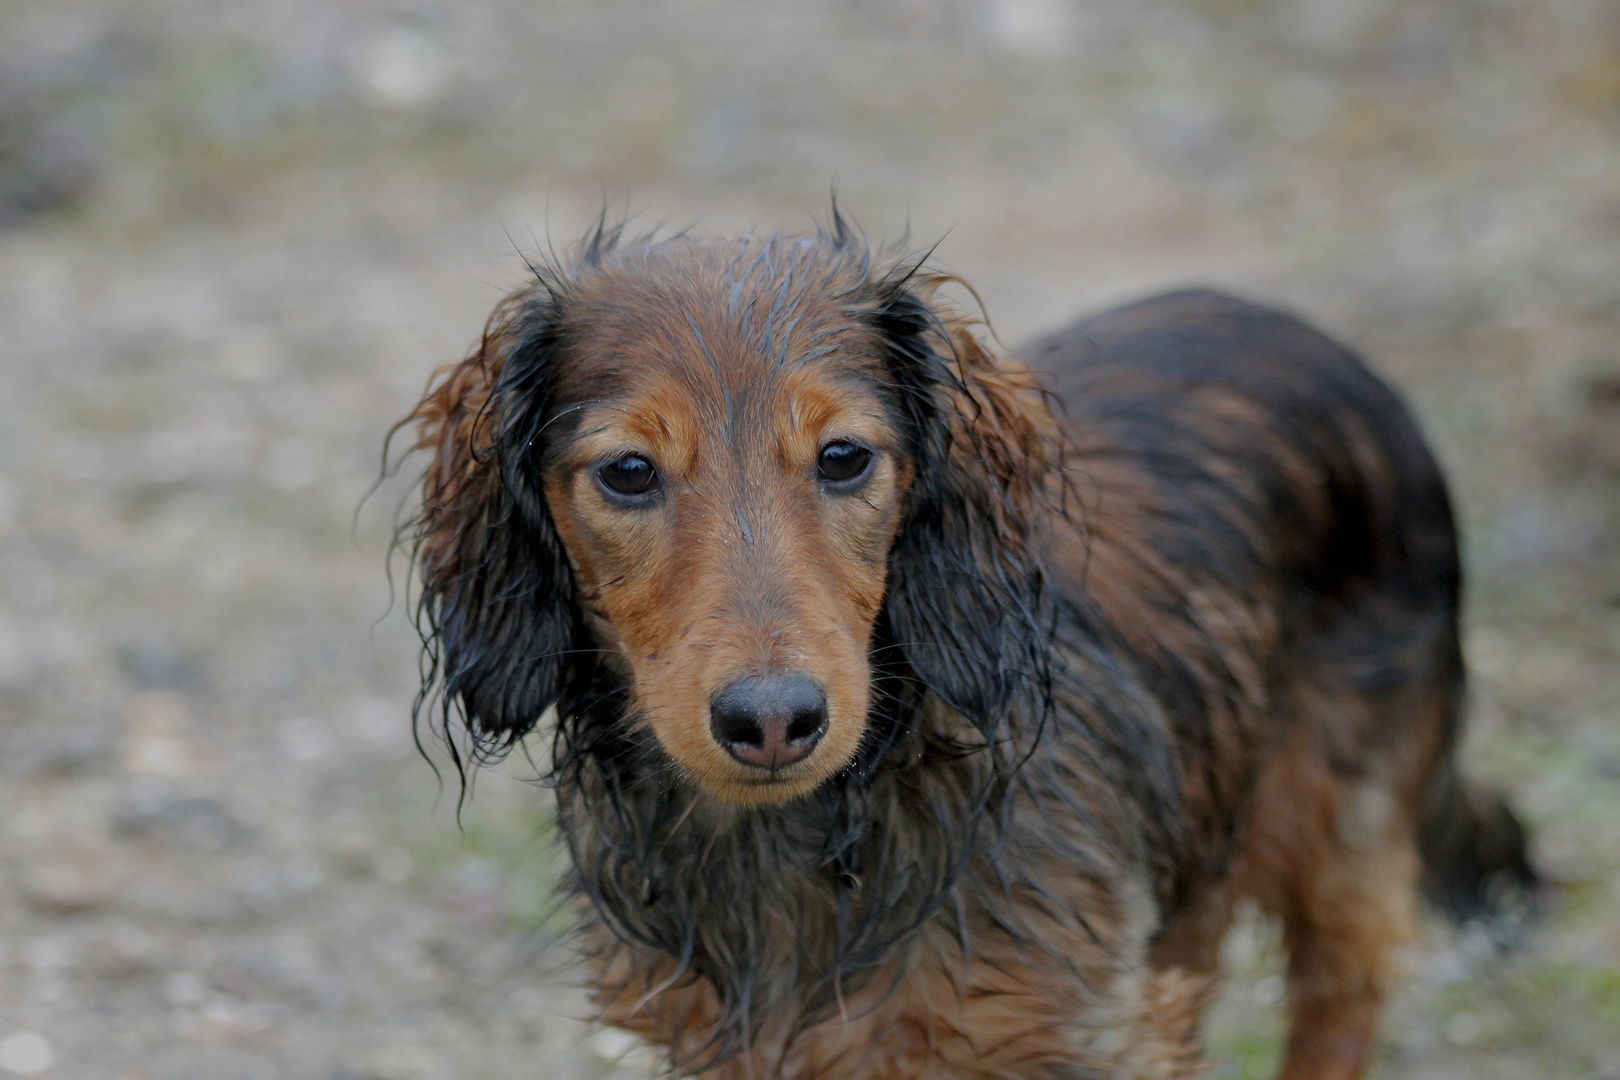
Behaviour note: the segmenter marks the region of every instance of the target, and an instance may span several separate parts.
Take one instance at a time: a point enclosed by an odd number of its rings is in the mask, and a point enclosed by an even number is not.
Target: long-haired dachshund
[[[1457,917],[1491,917],[1536,893],[1522,829],[1503,803],[1468,787],[1455,767],[1464,671],[1458,636],[1459,560],[1444,480],[1402,403],[1352,353],[1292,317],[1208,291],[1173,293],[1087,319],[1002,360],[938,294],[950,277],[872,250],[835,213],[830,227],[808,237],[629,240],[604,227],[499,305],[473,355],[442,372],[412,416],[430,460],[415,534],[426,650],[424,700],[477,756],[500,752],[544,722],[555,725],[551,776],[601,1017],[666,1047],[672,1071],[714,1078],[1168,1078],[1198,1074],[1197,1018],[1217,979],[1219,942],[1238,901],[1252,899],[1284,925],[1291,1020],[1283,1075],[1291,1080],[1350,1078],[1362,1068],[1420,889]]]

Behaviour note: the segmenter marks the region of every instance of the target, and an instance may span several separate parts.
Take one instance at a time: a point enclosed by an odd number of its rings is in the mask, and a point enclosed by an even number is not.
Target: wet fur
[[[1294,1022],[1285,1077],[1350,1077],[1360,1068],[1420,879],[1458,915],[1486,915],[1535,887],[1516,820],[1462,783],[1453,767],[1463,669],[1457,638],[1459,572],[1451,511],[1440,475],[1399,400],[1351,354],[1293,318],[1210,292],[1176,293],[1083,321],[1004,361],[937,294],[948,279],[873,253],[838,220],[816,237],[625,242],[604,228],[497,308],[478,350],[441,375],[413,416],[430,459],[416,536],[426,646],[424,700],[475,756],[500,752],[556,710],[552,779],[603,1017],[668,1047],[673,1069],[716,1077],[1177,1077],[1197,1074],[1196,1019],[1215,982],[1216,947],[1238,899],[1253,898],[1284,920]],[[757,567],[776,567],[792,617],[834,643],[851,634],[865,655],[828,669],[829,693],[864,703],[825,766],[760,799],[731,783],[692,720],[695,660],[658,667],[659,647],[692,649],[675,594],[650,581],[601,580],[594,566],[658,545],[576,505],[578,419],[655,367],[665,374],[652,404],[624,406],[671,417],[648,430],[688,454],[734,452],[792,405],[852,388],[892,449],[887,499],[817,552],[813,524],[787,525],[793,492],[765,493],[753,524],[740,494],[690,526],[688,547],[737,543],[735,565],[669,554],[673,589],[760,589]],[[722,617],[699,622],[700,645],[745,665],[778,660]],[[768,541],[782,551],[745,574],[748,548]],[[882,546],[865,570],[858,540]]]

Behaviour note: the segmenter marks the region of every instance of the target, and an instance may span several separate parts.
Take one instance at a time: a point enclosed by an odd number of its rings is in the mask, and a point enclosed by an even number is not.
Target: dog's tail
[[[1449,754],[1432,782],[1419,817],[1419,848],[1423,864],[1422,888],[1426,898],[1460,925],[1481,925],[1501,948],[1518,945],[1542,908],[1545,894],[1543,882],[1528,859],[1528,832],[1502,795],[1476,787],[1463,777]]]

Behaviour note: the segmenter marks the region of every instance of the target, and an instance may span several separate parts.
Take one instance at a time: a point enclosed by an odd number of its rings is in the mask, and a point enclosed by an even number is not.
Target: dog
[[[420,709],[474,760],[495,756],[543,725],[578,932],[602,1019],[662,1047],[673,1074],[741,1078],[1169,1078],[1200,1074],[1197,1022],[1218,981],[1218,945],[1239,901],[1253,901],[1282,922],[1290,1000],[1285,1080],[1339,1080],[1360,1074],[1421,892],[1459,919],[1506,920],[1538,893],[1522,827],[1504,801],[1465,783],[1456,763],[1463,688],[1457,539],[1445,482],[1406,408],[1355,355],[1294,317],[1211,291],[1179,291],[1088,318],[1005,359],[941,292],[960,280],[870,245],[838,213],[810,236],[628,239],[605,223],[498,305],[472,355],[439,373],[407,424],[429,458],[413,537],[425,653]]]

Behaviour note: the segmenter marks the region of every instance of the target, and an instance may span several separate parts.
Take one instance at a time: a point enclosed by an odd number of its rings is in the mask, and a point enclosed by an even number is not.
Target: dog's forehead
[[[655,386],[678,387],[709,412],[758,408],[796,387],[880,378],[884,359],[883,340],[868,316],[867,285],[862,268],[814,241],[772,238],[762,241],[675,241],[629,248],[580,276],[565,306],[565,333],[580,389],[594,395],[628,396]]]

